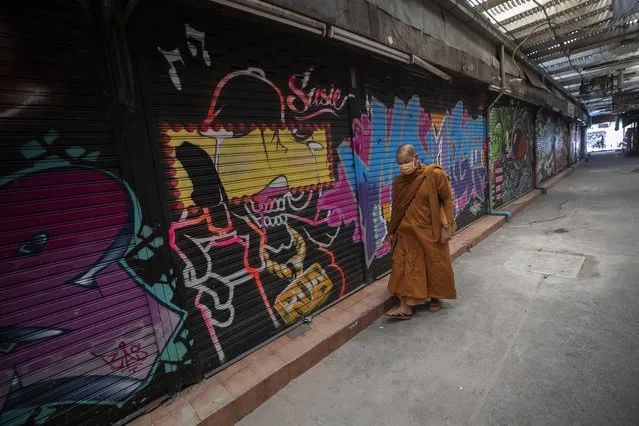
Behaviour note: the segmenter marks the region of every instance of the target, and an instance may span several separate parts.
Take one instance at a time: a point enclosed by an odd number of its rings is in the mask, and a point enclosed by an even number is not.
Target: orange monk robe
[[[396,233],[396,240],[392,255],[392,271],[388,286],[389,293],[402,298],[409,306],[423,304],[428,298],[447,299],[456,299],[455,283],[448,243],[442,245],[439,241],[442,224],[448,224],[451,228],[454,202],[449,178],[440,166],[431,166],[421,165],[418,171],[409,176],[401,175],[395,179],[393,196],[398,198],[393,200],[392,215],[399,215],[395,218],[391,217],[391,232]]]

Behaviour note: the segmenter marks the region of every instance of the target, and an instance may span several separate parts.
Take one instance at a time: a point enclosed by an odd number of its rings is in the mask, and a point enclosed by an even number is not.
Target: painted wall
[[[592,125],[587,131],[587,147],[586,145],[587,152],[592,152],[608,150],[614,150],[618,149],[623,140],[624,133],[623,128],[615,132],[615,123],[604,123],[605,127],[600,127],[600,125]]]
[[[576,163],[579,159],[580,154],[582,149],[582,137],[581,126],[576,122],[572,122],[570,125],[570,164]]]
[[[141,196],[124,176],[128,171],[114,133],[115,122],[110,109],[108,76],[100,41],[88,9],[78,3],[53,4],[43,1],[26,1],[0,14],[0,43],[5,47],[0,88],[6,96],[0,108],[0,133],[2,137],[2,162],[0,170],[0,237],[0,425],[43,424],[79,424],[79,420],[121,418],[141,403],[175,391],[190,373],[190,336],[185,327],[186,312],[177,305],[176,276],[168,256],[168,240],[142,207]]]
[[[491,185],[493,185],[493,200],[495,209],[510,202],[533,189],[534,133],[534,118],[531,107],[524,106],[516,105],[494,107],[490,113],[489,128],[492,163]]]
[[[0,172],[2,246],[0,256],[0,425],[115,422],[150,402],[203,378],[203,373],[222,367],[304,318],[357,289],[369,276],[387,272],[390,251],[385,242],[396,167],[395,152],[400,143],[414,143],[423,162],[440,164],[451,177],[457,220],[462,227],[481,217],[486,209],[487,163],[485,101],[481,92],[407,74],[401,68],[366,62],[352,54],[255,21],[243,21],[216,12],[146,2],[135,12],[128,35],[139,102],[133,126],[117,110],[97,17],[81,3],[54,4],[44,1],[24,0],[19,15],[0,14],[7,64],[0,81],[6,100],[0,108],[3,162]],[[493,153],[521,170],[529,161],[527,137],[531,119],[517,108],[496,118]],[[549,161],[548,176],[563,159],[555,144],[564,134],[552,118],[538,121]],[[522,175],[503,173],[507,188],[522,188]],[[139,130],[136,138],[121,130],[126,124]],[[382,76],[387,85],[377,84],[380,68],[390,70]]]
[[[556,173],[568,167],[569,162],[570,140],[570,136],[569,125],[565,119],[556,117],[555,120],[556,133],[555,148],[555,173]]]
[[[329,49],[255,23],[249,24],[228,16],[200,15],[191,9],[166,6],[151,9],[152,22],[143,17],[132,34],[134,54],[149,111],[148,128],[161,152],[162,183],[170,206],[169,244],[181,264],[181,279],[186,295],[186,306],[194,332],[196,351],[206,370],[217,368],[364,284],[363,255],[354,180],[353,156],[350,139],[350,108],[354,95],[349,94],[344,57]]]
[[[547,110],[541,110],[537,112],[536,123],[536,161],[537,183],[543,182],[567,166],[570,146],[570,137],[567,123],[564,118],[554,113]]]
[[[397,148],[404,143],[410,143],[415,146],[421,161],[428,164],[435,163],[442,166],[451,179],[455,202],[455,215],[461,229],[485,213],[486,203],[486,126],[480,111],[483,106],[482,96],[466,96],[463,91],[456,88],[445,87],[440,90],[446,94],[436,101],[436,85],[428,80],[405,76],[397,71],[389,71],[386,79],[391,87],[378,85],[380,79],[364,77],[365,90],[362,96],[362,106],[365,113],[353,120],[353,146],[356,156],[357,181],[367,265],[374,277],[389,271],[390,249],[387,240],[387,223],[390,219],[393,182],[398,173],[395,156]],[[421,88],[430,86],[434,89],[429,93],[423,93]]]

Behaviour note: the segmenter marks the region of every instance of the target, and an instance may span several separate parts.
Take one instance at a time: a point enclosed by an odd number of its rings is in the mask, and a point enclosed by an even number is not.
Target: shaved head
[[[414,146],[410,144],[401,144],[397,150],[396,155],[396,159],[402,173],[406,174],[410,174],[419,166],[418,157],[416,150]]]
[[[413,157],[417,155],[415,147],[411,144],[401,144],[397,150],[396,154],[398,157],[401,156]]]

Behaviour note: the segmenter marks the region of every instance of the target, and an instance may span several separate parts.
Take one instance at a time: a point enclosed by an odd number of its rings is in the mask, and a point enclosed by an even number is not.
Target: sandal
[[[441,301],[437,301],[435,302],[431,301],[429,307],[429,311],[432,312],[439,312],[441,309],[442,305]]]
[[[395,320],[409,320],[412,318],[412,314],[388,314],[387,312],[386,316],[387,318]]]

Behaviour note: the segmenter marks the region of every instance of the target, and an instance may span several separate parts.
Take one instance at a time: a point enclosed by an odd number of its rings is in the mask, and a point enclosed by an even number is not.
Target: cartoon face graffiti
[[[174,198],[173,211],[176,218],[171,229],[172,246],[184,262],[185,284],[196,292],[194,298],[221,363],[234,353],[231,342],[239,339],[227,332],[233,325],[247,321],[246,316],[252,313],[251,321],[269,318],[273,328],[292,323],[326,303],[329,298],[343,295],[345,284],[344,276],[328,249],[339,231],[339,227],[329,226],[327,214],[318,207],[324,191],[335,187],[333,150],[329,125],[285,121],[285,101],[280,90],[258,68],[231,73],[222,79],[216,88],[206,120],[200,125],[160,125],[169,180]],[[260,314],[256,307],[236,309],[238,292],[244,294],[245,300],[261,300]],[[249,102],[245,93],[260,98]],[[261,108],[252,107],[257,102]]]
[[[0,207],[0,232],[4,240],[0,250],[0,404],[4,420],[27,409],[62,403],[99,401],[104,404],[124,401],[145,384],[159,355],[170,337],[154,327],[160,317],[178,324],[180,315],[152,297],[138,281],[136,274],[122,260],[131,249],[139,218],[137,202],[129,187],[109,173],[90,167],[68,166],[48,169],[37,169],[3,180],[0,188],[4,201]]]

